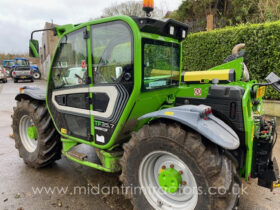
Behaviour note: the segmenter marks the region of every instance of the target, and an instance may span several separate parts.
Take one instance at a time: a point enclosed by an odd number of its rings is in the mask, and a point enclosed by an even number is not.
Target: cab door
[[[91,47],[93,60],[92,63],[93,87],[89,89],[92,94],[92,118],[94,118],[94,122],[95,144],[101,145],[105,145],[109,143],[118,123],[122,123],[120,119],[126,107],[128,101],[133,90],[134,80],[134,71],[133,34],[128,24],[122,21],[114,21],[112,22],[104,23],[91,26]]]
[[[60,41],[52,65],[48,85],[47,104],[57,128],[61,134],[73,137],[79,140],[83,140],[91,142],[93,141],[93,137],[91,133],[90,113],[91,115],[90,107],[89,86],[90,80],[88,74],[87,40],[86,34],[86,28],[83,28],[65,35]]]

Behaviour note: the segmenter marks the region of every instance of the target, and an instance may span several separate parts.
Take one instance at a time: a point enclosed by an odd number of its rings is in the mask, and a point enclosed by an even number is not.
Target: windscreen
[[[7,65],[9,67],[14,65],[14,61],[7,61],[6,63],[6,67]]]
[[[29,66],[29,62],[26,60],[16,60],[16,65],[23,66]]]
[[[180,45],[175,43],[165,42],[156,40],[148,39],[143,39],[143,66],[144,84],[143,86],[144,90],[150,90],[178,85],[179,81],[180,63]]]

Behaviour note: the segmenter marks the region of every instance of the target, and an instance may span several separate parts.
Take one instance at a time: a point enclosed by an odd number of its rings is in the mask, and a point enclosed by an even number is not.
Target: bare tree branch
[[[115,3],[113,4],[109,7],[104,9],[102,17],[106,17],[120,15],[137,16],[141,17],[145,17],[146,15],[146,14],[142,9],[142,1],[128,1],[128,2],[117,4]],[[152,11],[152,16],[155,17],[160,18],[164,17],[167,12],[167,11],[164,10],[163,6],[160,8],[155,8],[153,12]]]

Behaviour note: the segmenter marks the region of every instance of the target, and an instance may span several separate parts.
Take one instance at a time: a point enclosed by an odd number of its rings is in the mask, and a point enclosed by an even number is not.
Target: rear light
[[[212,113],[212,109],[211,108],[207,108],[205,112],[206,117],[207,116]]]
[[[210,108],[206,108],[201,114],[201,117],[205,118],[203,119],[205,120],[209,119],[207,118],[209,114],[210,115],[212,112],[212,108],[208,107]]]
[[[16,72],[14,70],[12,74],[14,76],[16,76]]]
[[[30,73],[31,77],[33,74],[33,72],[31,70]]]

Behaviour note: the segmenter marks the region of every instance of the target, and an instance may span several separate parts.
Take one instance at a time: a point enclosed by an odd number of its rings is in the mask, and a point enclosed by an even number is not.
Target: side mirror
[[[115,71],[116,75],[116,79],[118,79],[123,73],[123,68],[121,67],[116,67]]]
[[[38,58],[39,56],[39,44],[38,40],[31,39],[29,42],[29,56],[32,57]]]
[[[265,80],[272,85],[272,87],[280,93],[280,78],[273,72],[271,72],[267,77]]]

